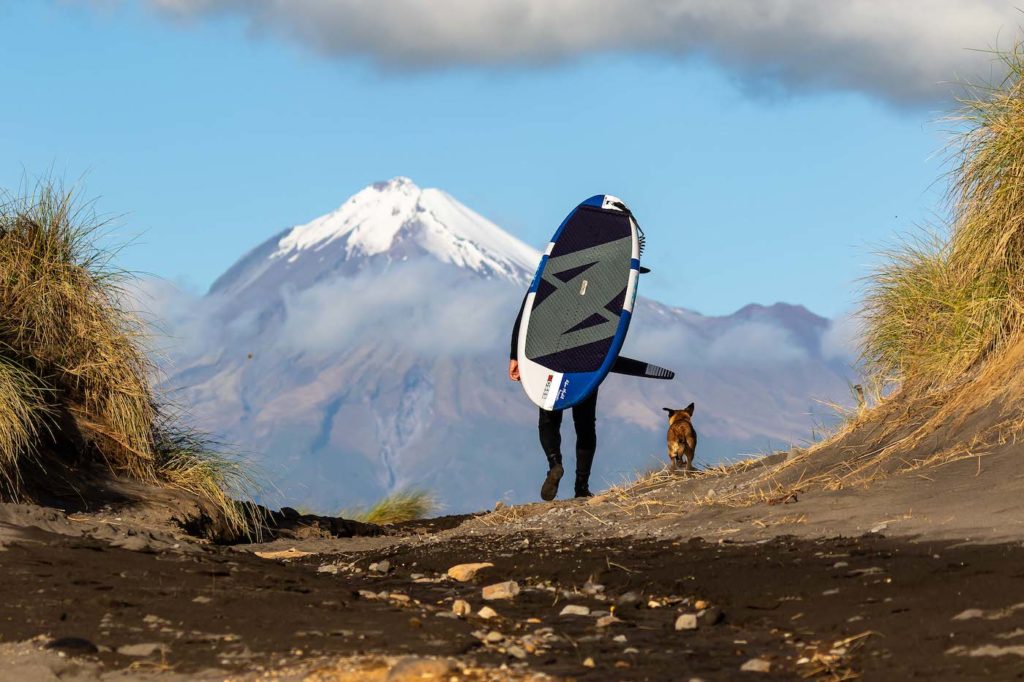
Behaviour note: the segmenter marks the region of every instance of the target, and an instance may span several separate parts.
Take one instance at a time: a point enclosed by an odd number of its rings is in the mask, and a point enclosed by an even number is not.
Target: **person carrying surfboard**
[[[589,480],[597,445],[596,418],[597,388],[589,397],[571,408],[576,435],[576,467],[574,492],[576,498],[590,497]],[[545,501],[551,501],[556,497],[560,481],[564,473],[561,450],[561,429],[563,410],[546,410],[540,407],[538,422],[539,439],[548,463],[548,471],[541,488],[541,498]],[[511,380],[519,382],[521,378],[517,356],[517,346],[525,298],[512,330],[509,368],[508,372]]]
[[[540,408],[538,423],[540,441],[548,462],[548,471],[540,492],[545,502],[555,498],[563,472],[560,429],[564,409],[571,408],[577,437],[575,497],[590,497],[589,481],[596,448],[596,407],[598,388],[609,372],[659,379],[672,379],[675,373],[653,365],[619,356],[632,315],[640,273],[648,271],[639,264],[645,238],[631,212],[620,199],[610,195],[595,195],[576,206],[559,226],[540,261],[538,268],[516,317],[510,347],[509,378],[521,383],[529,398]]]

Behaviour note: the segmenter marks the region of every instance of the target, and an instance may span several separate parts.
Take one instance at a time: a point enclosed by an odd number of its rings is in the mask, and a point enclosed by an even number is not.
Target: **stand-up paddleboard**
[[[571,407],[588,397],[611,371],[651,378],[672,379],[674,373],[654,365],[618,357],[631,320],[641,269],[639,261],[643,247],[643,234],[630,211],[620,199],[610,195],[595,195],[572,210],[555,233],[541,260],[524,304],[517,344],[517,354],[522,385],[532,401],[548,411]]]

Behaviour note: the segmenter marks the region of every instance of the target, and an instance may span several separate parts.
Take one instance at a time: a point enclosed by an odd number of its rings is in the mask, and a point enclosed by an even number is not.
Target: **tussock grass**
[[[431,493],[417,490],[409,490],[395,493],[380,500],[366,510],[351,510],[341,512],[341,516],[366,523],[381,525],[386,525],[422,519],[437,511],[439,507],[436,499]]]
[[[112,252],[97,245],[103,224],[87,205],[55,183],[45,181],[21,197],[4,196],[0,206],[0,482],[4,496],[16,499],[23,494],[21,473],[29,462],[55,458],[63,463],[104,468],[110,475],[156,484],[168,484],[190,491],[224,513],[229,525],[242,532],[249,528],[251,517],[231,497],[244,492],[248,482],[238,462],[217,451],[206,438],[180,427],[172,411],[159,405],[151,380],[155,370],[144,352],[145,326],[123,303],[129,276],[111,265]]]

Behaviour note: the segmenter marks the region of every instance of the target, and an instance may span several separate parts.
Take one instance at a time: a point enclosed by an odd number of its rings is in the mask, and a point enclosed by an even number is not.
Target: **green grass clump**
[[[910,380],[924,386],[943,386],[960,379],[990,356],[1020,338],[1024,329],[1024,48],[1020,46],[999,56],[1006,68],[1006,78],[996,85],[972,87],[953,121],[959,131],[953,146],[954,167],[950,179],[951,225],[942,233],[908,241],[886,254],[883,263],[869,279],[864,308],[865,327],[864,358],[873,374],[897,381]]]
[[[343,511],[340,516],[354,520],[381,525],[393,524],[421,519],[437,511],[438,505],[435,497],[426,491],[399,491],[382,499],[366,510]]]
[[[230,497],[244,489],[245,477],[236,461],[223,455],[200,435],[183,429],[158,402],[151,382],[155,370],[144,351],[145,325],[123,305],[129,275],[111,266],[111,252],[96,244],[102,224],[72,193],[45,181],[31,193],[0,202],[0,495],[15,499],[24,495],[22,472],[30,462],[45,465],[47,458],[69,465],[105,469],[113,476],[185,488],[222,510],[230,524],[243,531],[247,523]]]

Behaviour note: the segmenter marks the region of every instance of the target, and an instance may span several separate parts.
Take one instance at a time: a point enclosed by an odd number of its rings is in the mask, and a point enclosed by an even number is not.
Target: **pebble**
[[[832,596],[837,594],[841,591],[837,588],[833,589],[831,589],[823,591],[822,594],[824,596]]]
[[[471,606],[467,601],[459,599],[453,602],[452,607],[452,612],[459,617],[467,617],[471,612]]]
[[[168,651],[168,647],[161,643],[142,643],[138,644],[126,645],[117,648],[117,653],[121,655],[133,657],[147,657],[158,652],[164,653]]]
[[[444,680],[451,670],[451,665],[447,661],[431,659],[405,658],[400,660],[388,673],[385,679],[389,682],[409,682],[427,680]]]
[[[485,640],[486,642],[494,644],[502,642],[506,638],[503,634],[497,631],[491,631],[486,635]]]
[[[701,625],[710,626],[716,625],[720,623],[725,619],[725,615],[720,608],[712,606],[698,614],[698,619]]]
[[[981,618],[985,615],[983,610],[975,608],[971,608],[963,611],[952,618],[952,620],[960,621]]]
[[[628,641],[626,636],[621,634],[614,637],[612,641],[619,643],[625,643]]]
[[[638,607],[642,602],[642,595],[636,591],[629,591],[620,596],[616,601],[617,606],[621,608],[628,607]]]
[[[515,581],[508,581],[487,586],[482,589],[482,598],[489,601],[490,600],[509,599],[513,598],[520,593],[520,589],[518,585]]]
[[[482,562],[480,563],[471,563],[455,565],[448,569],[447,574],[451,578],[460,582],[466,582],[471,580],[482,570],[493,567],[493,564],[488,562]]]
[[[582,664],[584,667],[591,668],[596,668],[596,663],[592,657],[587,657]]]
[[[481,618],[485,620],[497,617],[499,615],[495,610],[488,606],[484,606],[478,611],[477,615]]]
[[[707,601],[703,600],[697,600],[694,604],[694,608],[698,611],[707,609],[710,605]]]
[[[578,605],[566,605],[559,614],[561,616],[586,616],[590,615],[590,611],[589,607]]]
[[[371,563],[368,567],[369,571],[374,573],[387,574],[390,570],[390,562],[387,560],[383,560],[379,562]]]
[[[193,603],[202,604],[206,604],[212,602],[211,598],[201,595],[195,597],[192,601]]]
[[[597,628],[603,628],[608,627],[622,621],[613,615],[605,615],[597,619],[596,624]]]
[[[507,653],[511,656],[520,660],[527,658],[527,652],[521,647],[516,645],[512,645],[507,648]]]
[[[744,672],[748,672],[767,673],[771,671],[771,663],[767,660],[759,658],[755,658],[749,660],[741,666],[740,670]]]
[[[696,614],[682,614],[676,619],[675,626],[675,631],[690,631],[698,629],[698,620]]]

